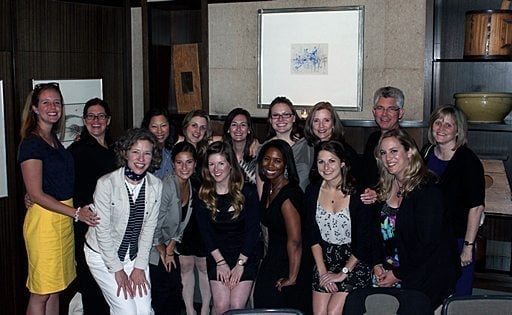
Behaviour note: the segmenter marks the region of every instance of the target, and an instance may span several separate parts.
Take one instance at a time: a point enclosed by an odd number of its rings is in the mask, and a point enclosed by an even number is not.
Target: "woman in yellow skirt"
[[[100,220],[90,209],[71,208],[74,183],[74,165],[72,156],[60,143],[57,136],[63,137],[64,123],[64,111],[62,94],[57,83],[37,84],[27,98],[22,115],[21,142],[19,148],[18,157],[27,194],[33,203],[26,213],[23,230],[28,260],[28,272],[27,287],[31,293],[26,314],[59,314],[59,292],[64,290],[76,276],[74,256],[73,218],[94,227]]]

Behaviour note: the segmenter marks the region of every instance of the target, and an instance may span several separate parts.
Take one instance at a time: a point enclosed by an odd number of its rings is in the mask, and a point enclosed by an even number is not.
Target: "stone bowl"
[[[454,94],[455,105],[465,113],[469,122],[474,123],[502,123],[503,120],[512,109],[512,93],[471,92]]]

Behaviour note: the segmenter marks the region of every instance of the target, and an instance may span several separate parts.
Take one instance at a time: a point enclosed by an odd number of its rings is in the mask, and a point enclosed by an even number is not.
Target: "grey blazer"
[[[161,203],[159,211],[158,221],[153,238],[153,246],[150,253],[149,264],[158,265],[160,258],[158,251],[154,245],[163,244],[168,245],[170,241],[174,239],[177,240],[178,236],[181,219],[181,200],[178,191],[178,186],[175,181],[175,175],[168,175],[162,179],[163,186],[161,198]]]
[[[93,228],[89,228],[86,237],[87,245],[100,254],[108,270],[113,273],[122,270],[124,267],[118,256],[117,252],[125,233],[128,222],[130,209],[129,198],[125,185],[124,166],[112,172],[105,175],[98,180],[94,194],[94,205],[100,219],[100,224]],[[153,237],[158,219],[159,210],[161,202],[160,198],[162,191],[162,183],[160,179],[149,173],[145,177],[146,182],[145,195],[145,211],[142,226],[139,237],[138,252],[134,264],[135,268],[144,269],[148,266],[149,254],[153,244]]]

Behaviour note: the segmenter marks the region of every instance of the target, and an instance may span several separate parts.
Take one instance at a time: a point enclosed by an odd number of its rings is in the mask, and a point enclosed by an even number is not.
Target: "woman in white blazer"
[[[84,249],[87,263],[93,276],[101,289],[110,308],[111,314],[152,314],[148,264],[150,251],[153,245],[153,237],[158,218],[162,189],[161,180],[149,173],[160,161],[160,155],[156,145],[157,141],[149,131],[142,129],[134,129],[127,132],[126,136],[118,142],[116,150],[120,168],[102,177],[98,180],[94,196],[94,208],[101,220],[99,225],[89,230],[86,236],[86,245]]]

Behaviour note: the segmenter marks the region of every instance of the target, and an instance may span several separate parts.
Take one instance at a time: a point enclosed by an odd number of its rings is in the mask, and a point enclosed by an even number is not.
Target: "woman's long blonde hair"
[[[395,176],[389,173],[382,162],[380,150],[383,139],[392,137],[396,138],[406,151],[410,150],[411,154],[410,162],[406,168],[403,182],[404,188],[404,197],[425,180],[428,173],[428,170],[424,164],[414,139],[406,132],[400,129],[396,129],[385,132],[381,137],[374,153],[380,173],[380,177],[378,193],[378,199],[381,201],[385,201],[390,197]]]
[[[200,199],[205,202],[207,208],[210,212],[211,216],[214,220],[218,211],[217,204],[217,196],[215,188],[216,183],[209,171],[208,164],[209,155],[210,156],[214,154],[222,154],[231,167],[231,170],[229,176],[229,197],[234,210],[234,218],[238,217],[243,209],[245,198],[242,193],[242,189],[244,184],[244,178],[232,148],[227,142],[217,141],[210,144],[207,148],[205,158],[204,158],[201,172],[203,180],[198,194]]]

